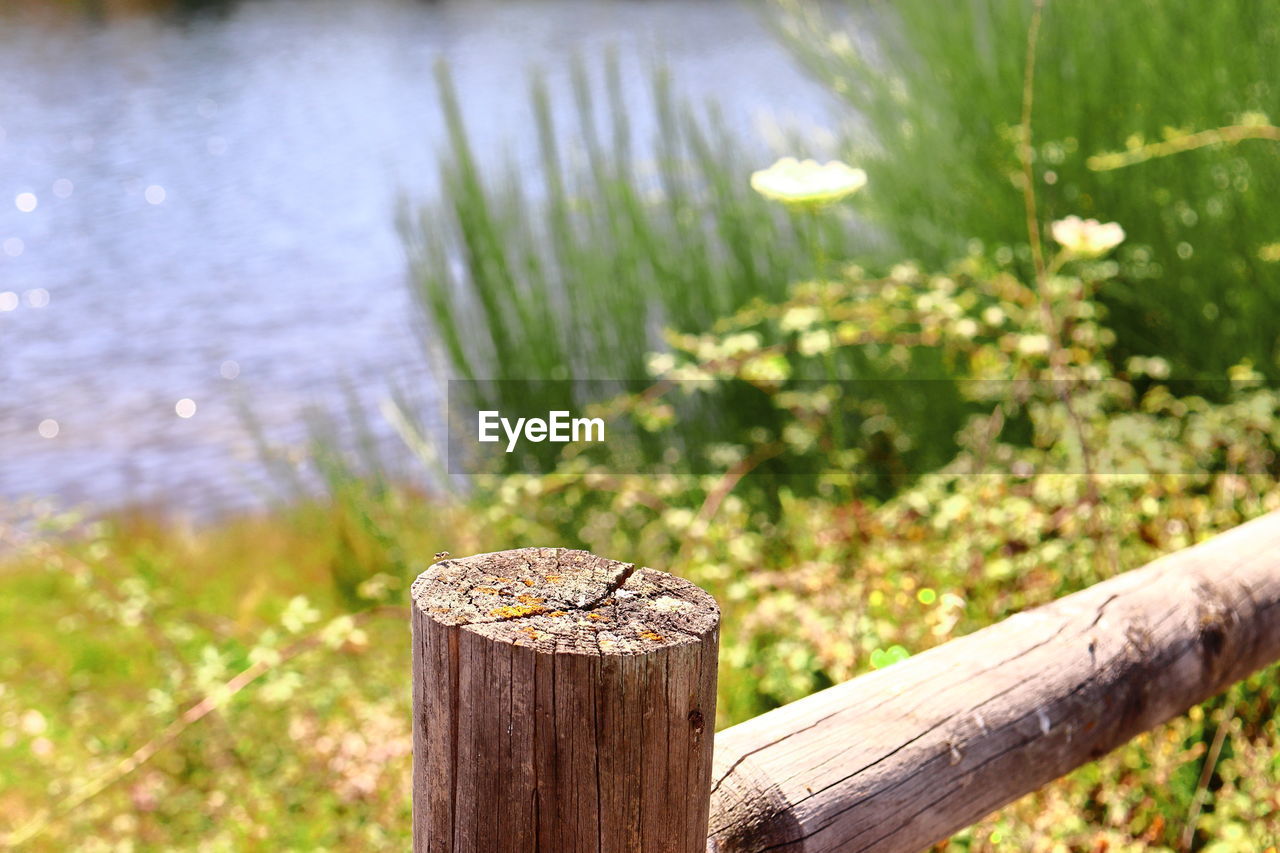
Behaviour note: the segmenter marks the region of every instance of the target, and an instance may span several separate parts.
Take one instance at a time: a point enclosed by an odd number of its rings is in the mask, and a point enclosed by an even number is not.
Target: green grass
[[[844,477],[758,478],[750,489],[727,471],[701,476],[621,476],[596,468],[545,477],[479,478],[470,494],[449,500],[423,497],[387,481],[347,480],[325,459],[334,498],[199,531],[132,517],[91,525],[50,521],[37,539],[0,526],[0,640],[8,651],[0,660],[0,836],[17,831],[28,850],[174,849],[403,850],[409,834],[410,702],[406,599],[409,581],[442,550],[461,555],[533,544],[575,546],[686,576],[713,594],[723,608],[718,725],[727,725],[1052,600],[1279,508],[1280,393],[1239,382],[1228,403],[1213,403],[1153,385],[1145,394],[1119,379],[1074,387],[1074,419],[1056,389],[1036,389],[972,423],[954,462],[880,498]],[[1280,683],[1274,667],[957,835],[954,846],[970,851],[1176,849],[1199,796],[1206,805],[1192,825],[1199,850],[1256,853],[1280,838]],[[898,341],[922,337],[967,375],[1042,377],[1047,356],[1017,347],[1041,322],[1032,289],[974,261],[951,273],[837,281],[803,287],[784,302],[745,309],[675,353],[691,360],[746,330],[794,325],[797,308],[825,307],[788,335],[781,356],[795,369],[825,360],[798,340],[848,325],[874,331],[880,354],[889,359]],[[1094,342],[1076,358],[1110,378],[1090,289],[1068,282],[1083,298],[1057,306],[1073,340]],[[789,397],[797,386],[783,381],[766,398],[816,435],[808,453],[838,458],[846,451],[821,440],[832,427],[820,400]],[[1072,477],[1077,438],[1089,440],[1102,471],[1140,470],[1127,476]],[[894,442],[917,420],[882,411],[878,431]],[[1024,420],[1029,436],[1014,442],[991,424]],[[1216,763],[1205,757],[1220,728],[1225,746]],[[1153,457],[1181,474],[1141,472]]]
[[[735,480],[732,476],[517,476],[478,482],[469,494],[445,500],[405,491],[391,475],[350,478],[351,465],[320,429],[314,462],[329,498],[197,531],[134,516],[95,525],[54,525],[36,541],[5,527],[0,575],[0,819],[0,834],[33,827],[26,850],[404,850],[410,829],[407,584],[441,549],[460,554],[527,545],[570,545],[672,571],[713,591],[724,610],[719,726],[731,723],[1050,600],[1276,508],[1277,397],[1263,388],[1221,406],[1192,398],[1141,406],[1083,389],[1076,428],[1054,396],[1006,413],[1025,436],[985,436],[977,419],[958,446],[946,411],[868,401],[881,441],[931,450],[918,469],[935,469],[960,446],[957,465],[878,490],[813,478]],[[687,361],[744,329],[785,348],[795,381],[830,377],[832,364],[864,376],[1037,375],[1045,366],[1018,346],[1040,330],[1035,291],[975,260],[953,275],[901,275],[794,288],[815,270],[806,224],[750,193],[746,177],[759,164],[710,112],[678,106],[660,74],[655,81],[658,139],[636,140],[614,65],[598,81],[579,68],[573,130],[552,129],[560,107],[534,85],[541,184],[474,157],[446,71],[439,72],[453,147],[443,166],[446,203],[404,217],[428,337],[455,376],[489,379],[638,378],[663,326],[693,334],[672,349]],[[1275,152],[1262,146],[1205,151],[1101,175],[1086,171],[1084,157],[1166,124],[1217,126],[1242,109],[1268,109],[1275,36],[1271,3],[1049,2],[1037,87],[1038,188],[1046,218],[1073,212],[1121,221],[1130,232],[1117,279],[1099,280],[1122,346],[1110,354],[1088,295],[1055,306],[1079,344],[1072,357],[1106,375],[1131,352],[1160,352],[1181,372],[1215,373],[1245,354],[1272,368],[1274,269],[1254,262],[1271,226]],[[1010,126],[1017,122],[1027,3],[978,0],[939,13],[929,0],[874,7],[897,86],[819,34],[794,34],[816,69],[863,111],[879,146],[867,152],[869,212],[898,246],[925,260],[950,261],[975,236],[1007,267],[1026,266]],[[1273,668],[958,835],[955,850],[1176,850],[1218,727],[1226,734],[1195,826],[1197,849],[1254,853],[1280,839],[1277,670]],[[1190,473],[1097,478],[1013,475],[1015,462],[1062,464],[1075,434],[1104,436],[1113,424],[1134,440],[1098,448],[1116,470],[1150,453]],[[829,421],[815,402],[732,409],[735,378],[725,375],[703,428],[742,443],[746,425],[800,421],[820,432]],[[847,322],[875,345],[840,345],[832,358],[797,354],[797,338]],[[821,222],[832,261],[865,251],[844,210]],[[808,329],[777,332],[792,308],[823,305]],[[360,463],[376,476],[387,468],[371,445]]]
[[[1162,139],[1167,129],[1202,130],[1235,123],[1244,112],[1280,117],[1280,1],[1138,0],[1050,0],[1045,6],[1035,75],[1033,131],[1036,186],[1043,222],[1073,213],[1121,223],[1130,236],[1118,257],[1122,275],[1103,296],[1119,339],[1118,356],[1162,354],[1183,377],[1219,376],[1244,357],[1269,376],[1279,376],[1280,264],[1259,259],[1259,249],[1280,239],[1280,147],[1267,141],[1220,146],[1110,172],[1089,171],[1088,156]],[[867,209],[895,252],[937,266],[963,254],[972,239],[1025,270],[1029,261],[1016,155],[1027,29],[1033,4],[1027,0],[961,0],[940,11],[935,0],[846,0],[847,16],[837,23],[794,0],[781,0],[780,28],[798,56],[862,118],[864,131],[848,140],[850,158],[868,170]]]
[[[396,554],[464,553],[579,538],[600,552],[657,565],[696,579],[723,603],[721,726],[864,671],[895,646],[915,652],[1105,577],[1110,571],[1086,525],[1090,512],[1081,490],[1005,477],[937,478],[884,506],[800,497],[783,489],[783,512],[772,521],[732,494],[709,529],[693,533],[687,519],[705,495],[645,477],[588,489],[515,481],[465,507],[404,495],[377,512],[397,544],[391,551],[340,508],[318,507],[191,532],[138,521],[110,522],[60,541],[34,543],[0,565],[0,636],[9,652],[0,663],[0,835],[35,822],[42,830],[19,850],[57,851],[207,849],[404,850],[409,834],[410,712],[404,576]],[[1280,830],[1272,800],[1278,782],[1275,669],[1232,690],[1232,714],[1220,698],[979,824],[956,839],[960,849],[1013,851],[1056,842],[1064,850],[1135,849],[1174,843],[1195,792],[1205,746],[1219,724],[1228,726],[1227,748],[1217,770],[1200,838],[1240,839],[1222,850],[1260,851]],[[1155,479],[1109,487],[1103,496],[1123,565],[1133,566],[1222,528],[1280,501],[1272,480],[1159,482]],[[183,714],[269,654],[284,657],[209,714],[185,725]],[[366,600],[352,603],[338,565],[360,568]],[[354,612],[360,633],[325,643],[326,633]],[[133,758],[176,724],[176,733],[135,767]]]
[[[772,160],[759,146],[731,136],[714,106],[691,107],[678,100],[664,71],[653,72],[651,99],[642,107],[625,101],[616,60],[597,68],[575,65],[572,103],[555,103],[544,82],[535,79],[530,95],[536,121],[523,145],[536,145],[539,158],[534,174],[517,174],[500,162],[482,162],[475,153],[447,67],[436,70],[450,144],[441,164],[443,200],[403,215],[401,227],[411,260],[415,294],[423,316],[428,351],[450,378],[501,381],[468,388],[482,408],[541,411],[598,398],[599,380],[644,380],[649,353],[664,349],[662,330],[699,331],[754,299],[781,300],[795,281],[815,273],[815,244],[830,262],[847,257],[859,242],[851,206],[836,207],[816,219],[794,214],[750,190],[749,174]],[[772,415],[741,394],[728,406],[691,411],[682,419],[690,442],[703,442],[753,426]],[[633,126],[634,109],[652,110],[653,138],[640,138]],[[501,380],[532,380],[527,386]]]
[[[488,379],[645,378],[644,355],[661,343],[655,335],[661,327],[702,328],[753,298],[780,298],[791,280],[812,268],[806,242],[780,208],[757,197],[746,183],[750,171],[763,165],[728,134],[714,110],[695,111],[678,103],[665,73],[654,73],[653,99],[658,131],[655,139],[636,140],[623,97],[618,65],[611,61],[600,76],[576,66],[574,104],[554,104],[543,81],[532,86],[539,174],[514,174],[500,164],[476,159],[447,68],[438,67],[438,84],[449,133],[449,150],[442,165],[444,200],[419,211],[403,224],[422,305],[456,376]],[[570,130],[557,128],[552,116],[563,113],[576,120]]]
[[[776,300],[815,271],[811,223],[753,194],[746,176],[772,158],[726,132],[714,109],[680,104],[663,72],[655,73],[652,98],[644,106],[625,100],[616,62],[598,68],[576,67],[571,103],[556,101],[541,81],[530,87],[535,125],[520,143],[538,149],[538,167],[529,175],[475,155],[447,69],[437,71],[450,142],[442,163],[443,201],[403,215],[402,226],[430,350],[448,376],[470,379],[576,380],[573,393],[589,399],[597,389],[588,379],[642,379],[647,353],[664,348],[659,329],[697,332],[754,299]],[[1176,376],[1217,378],[1245,358],[1270,377],[1280,376],[1275,316],[1280,313],[1280,264],[1260,258],[1263,247],[1280,241],[1280,149],[1266,141],[1214,147],[1110,172],[1090,171],[1088,156],[1163,137],[1167,128],[1198,129],[1228,124],[1249,111],[1280,115],[1280,0],[1247,0],[1239,3],[1058,0],[1047,4],[1039,44],[1032,129],[1041,224],[1072,213],[1121,222],[1130,237],[1115,256],[1120,270],[1101,297],[1118,338],[1116,365],[1135,354],[1164,356]],[[858,134],[847,140],[847,157],[871,173],[867,190],[819,221],[828,269],[848,259],[887,268],[891,259],[910,257],[942,266],[976,248],[1021,273],[1030,266],[1016,152],[1030,1],[966,0],[939,14],[933,0],[851,0],[839,26],[806,5],[781,1],[780,31],[817,76],[849,104]],[[776,423],[744,393],[715,408],[693,404],[680,418],[690,445]],[[949,453],[965,411],[937,401],[911,428],[919,446]],[[565,389],[497,384],[472,389],[486,408],[550,407]],[[951,375],[930,353],[919,350],[905,368],[886,377]],[[887,378],[858,354],[842,354],[834,368],[846,377]],[[652,110],[654,122],[636,122],[636,109]],[[635,132],[640,124],[658,128],[652,140]]]

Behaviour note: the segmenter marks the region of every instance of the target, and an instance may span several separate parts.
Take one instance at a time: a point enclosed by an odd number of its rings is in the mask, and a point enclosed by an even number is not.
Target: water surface
[[[628,100],[647,102],[647,69],[659,56],[670,65],[678,89],[693,98],[716,94],[731,125],[764,148],[761,121],[822,124],[833,106],[766,31],[752,9],[724,0],[461,2],[264,0],[216,5],[209,11],[100,16],[10,14],[0,25],[0,499],[39,494],[106,507],[138,502],[200,514],[250,505],[261,497],[261,470],[238,407],[247,403],[274,441],[302,443],[308,405],[334,406],[345,378],[372,408],[394,378],[431,397],[441,384],[419,355],[405,282],[406,264],[393,221],[399,197],[429,202],[437,186],[436,154],[443,134],[431,74],[438,56],[450,61],[477,146],[489,157],[512,145],[519,163],[534,158],[526,93],[529,68],[548,71],[554,91],[567,91],[569,58],[619,50],[627,74]],[[640,107],[632,119],[644,139],[648,112]]]

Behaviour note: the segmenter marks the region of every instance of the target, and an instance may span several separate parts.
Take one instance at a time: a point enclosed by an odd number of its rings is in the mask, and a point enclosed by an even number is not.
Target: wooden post
[[[691,583],[654,570],[567,549],[529,548],[441,561],[419,577],[412,588],[414,739],[414,853],[627,853],[705,853],[716,691],[719,612],[713,599]]]
[[[907,853],[927,847],[1020,796],[1109,751],[1280,658],[1280,512],[1274,512],[1200,544],[880,670],[810,696],[720,732],[718,736],[709,847],[717,853]]]

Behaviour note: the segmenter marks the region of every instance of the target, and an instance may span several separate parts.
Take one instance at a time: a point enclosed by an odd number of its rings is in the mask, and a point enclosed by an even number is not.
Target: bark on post
[[[713,599],[693,584],[660,572],[564,548],[531,548],[444,560],[421,575],[413,585],[414,853],[531,853],[704,853],[706,845],[716,688],[719,612]]]
[[[1280,512],[1274,512],[1200,544],[880,670],[810,696],[720,732],[718,736],[709,850],[723,853],[913,853],[941,840],[1007,803],[1109,751],[1280,658]]]

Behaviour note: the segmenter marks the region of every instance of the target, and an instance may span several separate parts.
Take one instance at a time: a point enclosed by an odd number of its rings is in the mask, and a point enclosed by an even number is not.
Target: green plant
[[[444,200],[406,219],[404,229],[422,305],[457,376],[498,379],[636,378],[643,375],[643,358],[659,326],[694,327],[705,325],[753,297],[779,298],[792,278],[805,273],[806,244],[797,239],[795,224],[751,191],[746,180],[751,165],[741,145],[729,136],[714,111],[698,113],[677,103],[665,73],[655,73],[653,95],[658,131],[654,140],[636,140],[629,116],[633,107],[624,101],[616,60],[605,67],[603,109],[597,83],[582,65],[575,66],[573,128],[566,132],[555,120],[562,113],[541,79],[532,88],[540,173],[535,180],[476,158],[464,126],[460,106],[446,67],[438,66],[437,81],[449,134],[449,150],[442,165]]]
[[[473,493],[447,503],[406,492],[391,481],[343,490],[331,504],[295,506],[289,513],[192,532],[129,519],[85,525],[71,517],[0,528],[0,630],[11,653],[0,660],[0,844],[22,839],[22,850],[174,849],[201,844],[209,848],[404,850],[410,825],[408,654],[401,603],[408,578],[441,549],[460,554],[527,545],[576,545],[688,576],[715,594],[724,611],[719,723],[728,724],[1043,603],[1279,507],[1280,394],[1240,370],[1219,403],[1178,392],[1160,359],[1138,359],[1115,373],[1105,352],[1112,340],[1095,297],[1109,286],[1110,261],[1057,258],[1045,292],[975,255],[941,275],[903,264],[883,279],[849,269],[830,281],[799,283],[784,300],[750,305],[700,334],[673,334],[659,374],[698,373],[716,390],[745,383],[795,425],[785,434],[746,436],[706,475],[621,476],[572,454],[554,475],[480,478]],[[958,835],[952,844],[965,851],[1174,848],[1184,835],[1232,853],[1267,849],[1280,832],[1276,806],[1279,695],[1274,668]],[[951,461],[878,500],[850,470],[863,453],[832,441],[826,382],[801,379],[834,347],[893,365],[929,347],[959,375],[995,384],[958,383],[976,407]],[[780,442],[818,464],[804,479],[753,475],[757,449]],[[867,400],[872,431],[897,443],[920,418]],[[1057,379],[1049,334],[1057,335],[1071,373]],[[1081,442],[1093,447],[1095,477],[1079,476]],[[1046,330],[1040,296],[1051,297],[1054,323]],[[1076,421],[1057,389],[1069,381]],[[745,347],[751,334],[777,344]]]
[[[664,72],[655,72],[652,95],[655,138],[641,139],[631,124],[635,105],[624,99],[619,66],[611,60],[598,75],[576,65],[573,106],[556,103],[543,80],[534,82],[531,96],[539,161],[533,178],[476,158],[447,69],[441,64],[436,75],[450,142],[442,167],[443,201],[403,215],[402,226],[432,352],[447,376],[471,380],[500,380],[464,389],[487,409],[564,402],[565,391],[585,398],[600,389],[592,380],[643,380],[646,354],[660,344],[660,329],[696,330],[754,299],[782,299],[790,281],[813,273],[813,245],[822,245],[827,257],[843,257],[851,240],[849,210],[841,207],[819,218],[791,213],[753,193],[747,178],[758,161],[728,132],[714,107],[696,110],[679,103]],[[703,437],[716,433],[726,418],[742,424],[756,416],[745,399],[736,411],[705,412],[694,424]],[[542,380],[546,386],[503,384],[502,380]]]
[[[1094,172],[1085,164],[1089,155],[1141,146],[1182,132],[1252,121],[1280,113],[1280,3],[1270,0],[1236,2],[1053,0],[1045,5],[1036,72],[1032,179],[1047,219],[1074,213],[1122,222],[1130,232],[1117,279],[1102,297],[1118,337],[1117,356],[1162,355],[1181,377],[1216,376],[1246,357],[1269,377],[1280,376],[1280,337],[1272,320],[1280,311],[1280,265],[1267,261],[1265,248],[1277,242],[1280,158],[1268,142],[1219,143],[1172,159],[1153,159],[1121,172]],[[852,0],[840,20],[798,0],[780,0],[779,30],[807,65],[855,110],[865,131],[851,140],[852,158],[868,171],[867,210],[897,252],[934,266],[963,253],[974,238],[991,255],[1025,272],[1032,262],[1023,241],[1009,242],[1022,228],[1019,112],[1024,75],[1024,47],[1033,4],[1024,0],[965,0],[940,10],[933,0]]]

